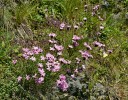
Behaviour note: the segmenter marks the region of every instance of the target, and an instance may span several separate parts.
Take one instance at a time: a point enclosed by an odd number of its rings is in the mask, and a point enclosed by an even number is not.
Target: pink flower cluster
[[[52,54],[48,53],[46,55],[47,64],[46,62],[47,68],[47,70],[54,72],[56,72],[60,70],[60,66],[61,66],[59,62],[57,61],[56,60],[56,59]]]
[[[75,46],[75,47],[79,45],[78,40],[80,40],[82,38],[76,35],[73,35],[72,41],[74,46]]]
[[[59,61],[65,64],[70,64],[71,62],[72,61],[66,60],[63,58],[59,58]]]
[[[53,37],[50,41],[49,39],[49,43],[54,44],[53,47],[50,47],[50,51],[55,51],[56,50],[58,55],[62,55],[62,52],[64,48],[62,45],[58,45],[56,40],[53,38],[57,36],[56,35],[55,33],[52,33],[48,35],[51,37]]]
[[[65,28],[65,23],[61,23],[60,26],[60,28],[61,30]]]
[[[105,47],[105,45],[99,42],[95,41],[92,43],[96,46],[101,47]]]
[[[30,75],[26,75],[25,79],[28,81],[28,80],[30,80],[30,78],[34,78],[35,81],[36,83],[40,84],[44,82],[44,77],[45,77],[45,71],[44,72],[43,65],[41,63],[38,63],[38,72],[39,72],[39,76],[37,77],[37,74],[34,75],[32,77],[30,77]],[[18,80],[19,83],[22,80],[23,77],[20,76],[18,76],[17,80]],[[38,78],[39,77],[39,78]]]
[[[57,51],[61,51],[65,48],[61,45],[54,44],[54,47]]]
[[[61,89],[63,91],[67,91],[67,90],[69,86],[67,82],[66,81],[66,76],[62,75],[60,75],[59,78],[59,80],[57,80],[57,87]]]
[[[53,61],[55,62],[48,62],[46,63],[47,67],[47,70],[54,72],[55,72],[59,71],[61,67],[60,68],[60,63],[57,61]]]
[[[23,57],[26,59],[28,59],[31,58],[29,59],[35,61],[36,60],[35,57],[33,57],[34,54],[38,54],[44,51],[39,47],[34,46],[32,49],[26,48],[21,49],[23,50]]]
[[[80,50],[79,52],[81,53],[82,57],[86,59],[87,60],[89,58],[93,58],[93,57],[88,51],[84,51]]]
[[[45,75],[45,72],[43,68],[42,67],[44,66],[40,63],[37,65],[39,66],[38,71],[40,75],[40,76],[37,80],[36,78],[36,82],[40,84],[43,83]]]
[[[46,60],[48,60],[48,62],[53,62],[57,59],[50,53],[47,53],[46,56]]]
[[[81,39],[79,36],[75,35],[74,34],[72,39],[75,41],[77,41]]]

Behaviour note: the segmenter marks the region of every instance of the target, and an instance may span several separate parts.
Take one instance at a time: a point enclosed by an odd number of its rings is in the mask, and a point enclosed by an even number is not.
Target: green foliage
[[[24,3],[20,5],[17,5],[16,9],[15,7],[15,13],[16,21],[19,25],[21,23],[29,17],[27,16],[30,16],[32,12],[33,14],[35,7],[38,5],[33,5],[30,3]]]

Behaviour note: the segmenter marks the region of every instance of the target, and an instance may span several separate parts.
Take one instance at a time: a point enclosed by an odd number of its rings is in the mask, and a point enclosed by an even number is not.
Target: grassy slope
[[[73,34],[84,35],[85,39],[84,40],[90,43],[95,40],[98,40],[106,44],[106,49],[113,49],[113,53],[109,56],[105,58],[97,56],[98,52],[99,51],[93,50],[93,54],[95,55],[95,59],[91,60],[87,71],[90,77],[90,88],[93,83],[99,82],[105,85],[103,86],[109,87],[109,93],[110,91],[109,98],[114,98],[111,96],[115,95],[122,100],[125,100],[127,97],[127,85],[128,81],[127,77],[128,65],[128,47],[127,42],[128,44],[127,16],[128,4],[127,0],[124,0],[120,2],[116,1],[108,0],[109,6],[102,1],[98,2],[98,0],[92,0],[84,2],[77,0],[68,0],[64,1],[60,0],[55,0],[42,2],[41,1],[36,1],[29,3],[13,2],[13,0],[6,0],[4,8],[4,14],[4,24],[1,24],[0,41],[2,41],[0,44],[0,77],[1,81],[0,86],[0,97],[5,99],[6,98],[20,98],[19,92],[26,91],[26,93],[21,95],[27,95],[28,97],[35,98],[19,85],[17,84],[16,79],[20,72],[20,70],[15,70],[20,68],[11,64],[12,59],[13,59],[18,55],[20,56],[21,47],[29,47],[33,45],[38,45],[43,47],[47,46],[47,41],[46,43],[48,33],[53,32],[57,33],[58,39],[65,47],[69,44]],[[76,24],[82,21],[84,17],[87,17],[87,21],[80,29],[76,30],[72,29],[69,31],[66,30],[62,31],[59,30],[58,25],[63,21],[72,25]],[[97,13],[105,20],[99,22],[98,16],[92,17],[91,15],[92,7],[97,4],[101,4],[103,8],[100,8]],[[102,36],[98,37],[94,34],[99,31],[99,26],[102,25],[106,28],[102,32],[101,30]],[[84,6],[86,4],[88,5],[87,12],[84,11]],[[90,71],[91,65],[97,70]],[[56,20],[58,24],[51,23]],[[23,27],[22,24],[25,25],[26,31]],[[66,55],[65,56],[66,58],[70,58]],[[75,56],[73,56],[69,59],[71,59]],[[45,51],[47,51],[47,47],[46,49]],[[17,95],[18,93],[18,97],[16,97]],[[0,11],[3,12],[3,10]]]

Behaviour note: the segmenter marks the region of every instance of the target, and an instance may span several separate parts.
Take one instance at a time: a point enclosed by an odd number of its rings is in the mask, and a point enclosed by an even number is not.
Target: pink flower
[[[46,55],[46,59],[50,62],[54,62],[56,59],[52,54],[48,53]]]
[[[92,49],[85,41],[84,46],[86,47],[90,50],[92,50]]]
[[[46,63],[47,67],[47,70],[54,72],[56,72],[60,70],[60,64],[57,60],[56,62],[50,62],[52,63],[48,62]]]
[[[76,41],[81,39],[79,36],[75,35],[74,34],[72,39]]]
[[[65,81],[60,81],[62,82],[57,85],[61,90],[62,88],[62,91],[67,91],[67,90],[69,86],[67,82]]]
[[[101,47],[105,47],[105,45],[99,42],[95,41],[92,43],[96,46]]]
[[[67,61],[63,58],[59,58],[59,61],[65,64],[67,64]]]
[[[34,53],[31,49],[30,51],[26,52],[27,56],[35,55],[34,54]]]
[[[50,47],[50,49],[51,51],[55,51],[55,48],[54,47]]]
[[[33,55],[30,59],[30,60],[35,61],[36,61],[36,59]]]
[[[47,70],[50,71],[51,71],[52,63],[48,62],[46,63],[47,67]]]
[[[66,24],[62,23],[60,25],[60,29],[64,29],[65,25]]]
[[[17,79],[19,83],[22,79],[21,75],[20,77],[19,75]]]
[[[59,77],[61,81],[66,80],[66,76],[64,76],[63,74],[59,76]]]
[[[57,60],[56,62],[53,62],[51,70],[54,72],[56,72],[60,70],[60,64]]]
[[[38,63],[38,67],[42,68],[43,67],[42,63]]]
[[[38,70],[40,74],[40,75],[44,77],[45,75],[44,69],[42,68],[38,68]]]
[[[82,50],[78,51],[81,53],[82,57],[86,59],[87,60],[88,58],[92,58],[94,57],[90,54],[88,53],[90,52],[84,51],[80,51]]]
[[[68,60],[67,61],[63,58],[59,58],[59,61],[65,64],[70,64],[72,62]]]
[[[30,58],[29,57],[25,52],[22,56],[26,59]]]
[[[49,37],[56,37],[56,34],[55,33],[51,33],[50,32]]]
[[[79,43],[78,42],[73,40],[73,44],[75,47],[79,46]]]
[[[48,40],[50,44],[51,43],[57,43],[57,41],[53,40]]]
[[[69,86],[67,82],[66,81],[66,77],[64,75],[60,75],[60,79],[58,80],[57,81],[57,87],[59,88],[63,91],[67,91],[67,90]]]
[[[34,46],[32,50],[34,54],[38,54],[44,51],[40,48],[35,46]]]
[[[78,69],[74,69],[76,70],[73,72],[78,73]]]
[[[57,51],[61,51],[65,48],[61,45],[54,44],[54,47]]]
[[[75,78],[75,75],[73,74],[70,76],[73,78]]]
[[[45,59],[45,57],[44,56],[40,56],[40,59],[44,61]]]
[[[94,6],[93,10],[95,11],[99,9],[100,5],[95,5],[97,6]]]
[[[43,83],[44,79],[44,77],[41,77],[37,79],[36,82],[40,84]]]
[[[29,80],[30,78],[30,76],[28,75],[26,75],[26,80]]]
[[[40,48],[36,46],[33,46],[34,51],[35,50],[38,50]]]
[[[15,64],[17,63],[17,60],[12,60],[12,63]]]
[[[23,52],[28,52],[30,50],[27,48],[23,48],[23,50],[22,48]]]

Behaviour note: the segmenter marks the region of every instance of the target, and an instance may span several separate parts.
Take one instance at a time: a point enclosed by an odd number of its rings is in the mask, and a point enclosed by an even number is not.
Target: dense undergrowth
[[[128,0],[2,0],[0,3],[0,19],[1,17],[0,26],[0,85],[0,99],[3,100],[20,100],[18,99],[25,100],[75,100],[127,100],[128,96],[128,77],[128,17]]]

